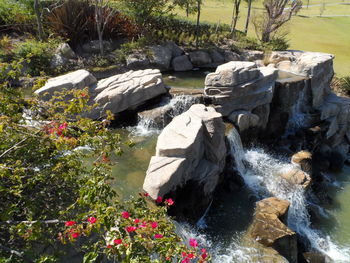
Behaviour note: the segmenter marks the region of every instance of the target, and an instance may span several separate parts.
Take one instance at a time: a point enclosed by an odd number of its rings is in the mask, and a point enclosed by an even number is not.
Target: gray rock
[[[68,43],[61,43],[56,50],[55,54],[61,54],[62,56],[63,57],[67,59],[72,59],[76,58],[76,54],[75,53],[71,48]]]
[[[165,47],[166,47],[171,50],[172,54],[173,59],[174,58],[182,55],[183,53],[184,55],[184,51],[177,45],[172,41],[168,41],[165,43]]]
[[[93,40],[88,42],[84,44],[83,44],[82,48],[84,52],[89,53],[96,54],[100,53],[99,40]],[[109,52],[113,50],[111,43],[109,41],[105,41],[105,40],[101,43],[103,43],[104,50],[105,52]]]
[[[264,57],[264,53],[263,51],[247,50],[243,52],[242,51],[241,58],[245,61],[249,61],[262,60]]]
[[[237,54],[237,53],[227,50],[225,50],[224,53],[224,60],[225,62],[236,61],[240,61],[241,59],[240,55]]]
[[[59,53],[56,53],[52,58],[50,63],[50,67],[53,69],[57,68],[58,67],[62,67],[66,65],[69,61]]]
[[[241,111],[235,111],[231,113],[228,117],[228,119],[238,126],[240,132],[242,132],[250,128],[258,126],[259,122],[259,116],[258,116],[247,111],[239,110]]]
[[[127,67],[130,69],[145,69],[149,67],[150,67],[150,61],[145,53],[137,53],[139,52],[131,54],[128,57],[127,55],[126,61]]]
[[[206,107],[201,104],[195,104],[188,111],[174,118],[170,124],[166,126],[158,138],[156,149],[156,155],[151,159],[144,183],[143,188],[151,197],[155,199],[159,196],[163,196],[168,193],[183,185],[188,181],[191,180],[204,185],[204,191],[205,195],[210,195],[214,190],[218,182],[219,175],[223,170],[225,162],[226,150],[224,136],[225,127],[220,114],[210,107]]]
[[[208,65],[208,64],[212,63],[212,60],[210,56],[207,52],[203,51],[194,51],[189,53],[190,60],[193,65],[197,67],[200,67]]]
[[[251,62],[230,62],[217,67],[216,71],[207,75],[205,81],[205,86],[218,87],[230,87],[250,81],[259,77],[260,72],[255,63]]]
[[[172,56],[172,50],[165,46],[157,45],[155,46],[151,46],[150,49],[151,55],[150,62],[152,66],[161,70],[161,71],[165,71],[170,69],[170,64]]]
[[[134,109],[149,100],[167,92],[165,88],[162,76],[159,70],[155,70],[147,69],[149,70],[130,71],[123,74],[116,75],[99,81],[96,86],[91,89],[93,96],[93,101],[99,105],[89,115],[91,118],[96,119],[104,115],[105,111],[109,110],[113,113],[118,113],[128,109]]]
[[[221,64],[225,62],[225,58],[224,57],[221,53],[214,49],[210,50],[209,49],[209,53],[213,64],[214,63]]]
[[[215,106],[216,109],[225,116],[227,116],[232,112],[238,110],[243,110],[250,111],[259,106],[267,104],[272,101],[275,82],[277,76],[277,72],[275,69],[266,67],[256,68],[255,64],[251,62],[230,62],[223,65],[219,66],[216,72],[211,74],[208,74],[206,80],[205,94]]]
[[[175,72],[176,71],[188,71],[193,69],[193,66],[189,59],[187,55],[183,55],[181,56],[175,57],[172,61],[172,66]]]
[[[90,86],[96,83],[97,81],[95,77],[92,74],[85,70],[78,70],[64,75],[49,79],[43,87],[34,92],[39,95],[43,99],[50,99],[54,92],[62,92],[65,88],[66,90],[75,89],[82,89]],[[46,96],[46,92],[48,95]]]

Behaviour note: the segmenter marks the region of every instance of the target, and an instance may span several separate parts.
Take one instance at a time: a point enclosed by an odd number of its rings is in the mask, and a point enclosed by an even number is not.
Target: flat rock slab
[[[97,83],[96,78],[89,72],[85,70],[78,70],[73,72],[53,78],[49,79],[43,87],[34,92],[39,95],[43,99],[50,99],[54,92],[61,92],[65,90],[78,89],[82,89],[90,86]],[[43,94],[47,94],[46,96]]]

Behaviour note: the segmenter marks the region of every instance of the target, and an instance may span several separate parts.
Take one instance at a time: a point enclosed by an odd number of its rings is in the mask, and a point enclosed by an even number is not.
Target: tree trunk
[[[199,27],[200,25],[200,16],[201,8],[201,4],[200,0],[197,0],[197,15],[196,30],[196,49],[198,49],[199,43],[199,37],[200,31],[199,33],[200,29]]]
[[[189,4],[187,1],[186,6],[186,17],[189,17]]]
[[[36,16],[38,31],[38,35],[40,40],[43,40],[43,27],[41,19],[41,13],[39,9],[39,0],[34,0],[34,9]]]
[[[262,33],[262,42],[266,43],[270,41],[270,33],[267,31],[266,31]]]
[[[251,9],[252,0],[248,0],[248,10],[246,22],[245,26],[245,30],[244,31],[246,35],[247,35],[249,24],[250,19]]]
[[[100,0],[97,0],[95,3],[95,16],[97,31],[99,43],[100,55],[102,56],[104,55],[103,38],[103,33],[101,27],[103,23],[102,18],[103,20],[102,13],[102,2],[101,4]]]

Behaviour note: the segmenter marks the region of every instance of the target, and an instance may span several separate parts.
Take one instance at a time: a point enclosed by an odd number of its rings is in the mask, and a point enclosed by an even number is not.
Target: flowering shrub
[[[99,122],[84,118],[78,115],[91,107],[87,104],[89,97],[87,90],[70,91],[65,94],[56,94],[51,101],[45,103],[39,102],[35,99],[24,99],[22,95],[12,87],[9,80],[15,76],[18,68],[14,64],[12,72],[0,76],[4,81],[0,86],[0,254],[0,262],[55,262],[65,253],[72,249],[65,249],[66,246],[84,254],[84,262],[98,262],[109,257],[117,262],[165,262],[171,260],[178,262],[188,262],[193,259],[203,263],[206,259],[197,247],[184,244],[175,233],[175,228],[167,216],[165,211],[177,200],[158,198],[156,204],[145,194],[125,202],[120,202],[110,183],[114,179],[111,175],[111,166],[124,147],[131,146],[132,142],[123,142],[119,135],[107,128],[113,117],[110,113],[104,121]],[[90,164],[83,160],[95,160]],[[79,150],[82,146],[89,151]],[[29,111],[31,118],[27,118]]]

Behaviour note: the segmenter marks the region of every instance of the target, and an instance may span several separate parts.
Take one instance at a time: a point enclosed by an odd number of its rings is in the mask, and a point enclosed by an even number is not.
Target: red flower
[[[202,253],[206,253],[208,251],[204,248],[201,249]]]
[[[134,223],[137,224],[140,222],[140,219],[136,218],[135,220],[134,218]]]
[[[158,224],[157,222],[153,222],[152,221],[151,226],[153,229],[157,228]]]
[[[74,221],[67,221],[65,224],[65,226],[72,226],[76,224],[76,222]]]
[[[190,259],[196,258],[195,257],[193,253],[192,253],[190,253],[186,256]]]
[[[128,219],[130,216],[129,212],[125,211],[124,210],[121,214],[123,218]]]
[[[182,257],[187,257],[187,253],[185,252],[180,253],[182,254]]]
[[[156,201],[157,203],[161,203],[163,200],[163,198],[159,196],[160,197],[157,197]]]
[[[204,253],[200,256],[204,259],[208,258],[207,257],[207,254],[205,253]]]
[[[96,223],[97,219],[94,217],[90,217],[87,219],[89,223],[93,224]]]
[[[164,258],[167,260],[165,261],[170,261],[172,259],[169,257]]]
[[[167,200],[166,198],[165,203],[170,206],[174,204],[174,201],[170,198],[168,199]]]
[[[163,235],[161,234],[157,234],[154,236],[156,239],[160,239],[163,238]]]
[[[145,197],[148,197],[149,195],[149,194],[145,192],[146,193],[143,193],[144,198]]]
[[[186,258],[182,260],[181,263],[189,263],[190,261],[190,259],[188,258]]]
[[[116,243],[118,245],[122,243],[122,240],[120,239],[116,239],[113,241],[115,245]]]
[[[81,98],[82,96],[83,98],[87,96],[88,95],[84,92],[82,92],[81,94]]]
[[[111,245],[107,245],[107,248],[112,248],[112,246]]]
[[[197,247],[198,245],[198,243],[196,239],[190,239],[189,241],[189,245],[192,247]]]
[[[70,235],[75,239],[78,238],[80,234],[78,232],[74,232]]]
[[[128,226],[127,228],[126,226],[126,231],[129,233],[133,232],[138,228],[133,226]]]

